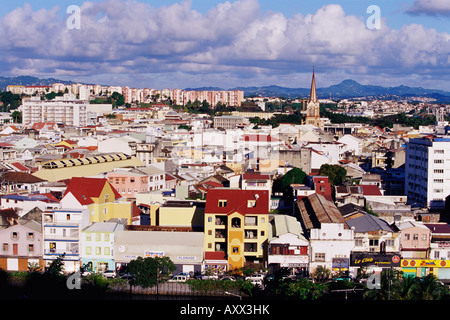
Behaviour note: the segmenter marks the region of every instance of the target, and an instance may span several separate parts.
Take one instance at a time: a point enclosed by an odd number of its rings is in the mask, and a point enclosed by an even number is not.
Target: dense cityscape
[[[231,71],[224,67],[224,90],[215,84],[202,68],[203,86],[194,86],[189,68],[185,87],[153,88],[137,75],[129,84],[101,70],[88,81],[65,78],[2,77],[0,96],[0,298],[14,300],[67,299],[136,300],[249,301],[242,314],[273,315],[273,301],[324,301],[429,300],[448,301],[450,297],[450,166],[450,95],[444,74],[423,76],[425,81],[435,80],[445,90],[433,90],[415,86],[416,77],[403,70],[412,85],[388,86],[363,85],[348,79],[336,85],[327,61],[303,61],[301,74],[307,76],[308,88],[296,89],[278,86],[229,86]],[[174,313],[181,315],[233,314],[239,310],[184,303]],[[204,38],[205,52],[194,54],[183,45],[174,50],[193,66],[195,61],[215,61],[211,56],[222,57],[222,53],[210,51],[208,35]],[[189,11],[203,29],[204,20],[236,5],[250,10],[258,1],[223,2],[206,14]],[[318,9],[311,24],[319,24],[321,15],[343,14],[336,4]],[[179,15],[191,3],[158,8],[161,19],[176,9]],[[34,11],[28,4],[1,17],[0,25],[10,23],[16,12]],[[273,70],[284,70],[286,57],[261,58],[255,48],[255,60],[281,61]],[[255,61],[255,79],[268,76]],[[67,24],[66,32],[83,32],[83,26]],[[154,61],[168,49],[162,46],[150,61],[164,75]],[[367,23],[366,28],[374,35],[381,27]],[[419,10],[423,1],[415,0],[409,10]],[[89,4],[82,4],[83,11],[90,17]],[[113,8],[123,1],[105,1]],[[108,24],[111,16],[95,18]],[[155,15],[152,22],[164,31]],[[435,61],[444,64],[440,51]],[[272,76],[284,80],[284,72]],[[235,55],[246,54],[240,46]],[[104,63],[115,60],[113,52]],[[174,74],[181,77],[185,70],[180,69]],[[168,59],[159,63],[172,66]],[[295,16],[290,23],[304,18]],[[123,68],[111,65],[110,70]],[[33,69],[29,66],[18,73]],[[161,87],[167,79],[161,77]]]

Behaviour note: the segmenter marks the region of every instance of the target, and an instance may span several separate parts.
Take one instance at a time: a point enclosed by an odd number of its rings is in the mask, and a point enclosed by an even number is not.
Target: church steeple
[[[313,72],[311,85],[310,96],[310,102],[317,102],[317,94],[316,90],[315,77],[314,69],[313,67]]]
[[[320,104],[317,97],[317,93],[315,80],[315,76],[314,67],[313,69],[312,80],[311,84],[310,97],[308,102],[306,106],[305,118],[303,122],[302,121],[303,124],[312,125],[322,129],[323,127],[323,121],[320,116]]]

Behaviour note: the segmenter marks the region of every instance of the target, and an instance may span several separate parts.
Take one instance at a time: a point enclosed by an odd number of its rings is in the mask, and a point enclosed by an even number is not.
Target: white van
[[[187,276],[183,275],[176,275],[171,279],[167,281],[170,282],[186,282],[187,278]]]

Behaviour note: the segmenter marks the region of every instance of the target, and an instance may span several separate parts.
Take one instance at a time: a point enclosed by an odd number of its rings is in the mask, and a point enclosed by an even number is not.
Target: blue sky
[[[166,0],[92,0],[88,2],[77,0],[27,0],[2,3],[0,10],[1,54],[0,76],[29,75],[133,87],[176,88],[207,86],[219,86],[225,88],[256,85],[277,85],[289,87],[308,87],[313,66],[316,71],[317,86],[324,87],[349,78],[361,83],[389,86],[406,85],[450,90],[450,0],[350,0],[336,1],[280,0],[276,1],[262,0],[194,0],[188,1]],[[80,29],[69,29],[66,24],[68,17],[66,10],[71,4],[81,7]],[[372,5],[379,6],[381,19],[380,29],[368,30],[367,21],[371,15],[366,9]]]

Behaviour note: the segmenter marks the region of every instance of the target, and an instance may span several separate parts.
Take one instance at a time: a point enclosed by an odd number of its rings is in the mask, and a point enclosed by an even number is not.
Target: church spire
[[[317,94],[316,89],[315,78],[314,67],[313,70],[312,81],[311,85],[310,96],[310,101],[313,102],[317,102]]]

